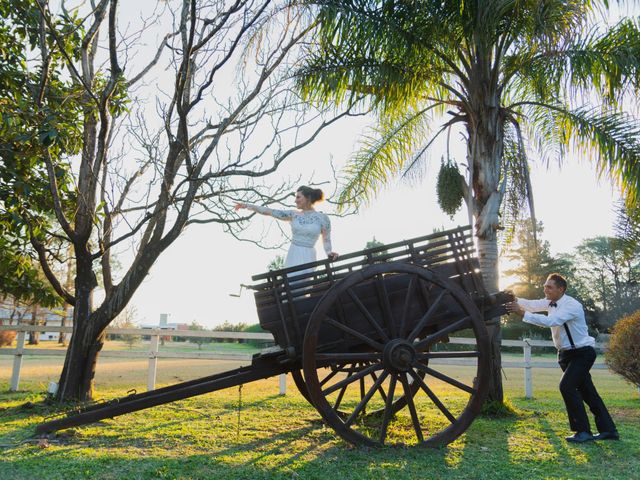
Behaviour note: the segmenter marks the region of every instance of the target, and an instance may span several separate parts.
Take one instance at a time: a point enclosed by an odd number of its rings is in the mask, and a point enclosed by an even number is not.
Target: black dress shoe
[[[566,437],[566,441],[568,442],[575,443],[582,443],[595,440],[594,439],[594,437],[591,433],[587,432],[578,432],[574,434],[574,435]]]
[[[594,440],[619,440],[619,433],[616,431],[613,431],[609,432],[602,432],[598,434],[593,437]]]

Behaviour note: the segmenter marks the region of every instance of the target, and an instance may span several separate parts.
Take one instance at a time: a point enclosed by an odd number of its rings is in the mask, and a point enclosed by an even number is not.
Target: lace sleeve
[[[263,215],[268,215],[280,220],[290,221],[292,218],[293,212],[289,210],[282,210],[272,209],[267,207],[251,204],[246,204],[246,208],[253,211]]]
[[[323,213],[321,223],[321,230],[323,241],[323,246],[326,254],[328,255],[332,252],[331,233],[331,225],[329,217]]]

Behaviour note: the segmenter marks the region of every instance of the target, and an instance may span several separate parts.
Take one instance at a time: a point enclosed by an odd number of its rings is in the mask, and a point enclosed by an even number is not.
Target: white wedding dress
[[[324,250],[327,255],[332,252],[331,237],[330,238],[331,228],[330,219],[326,214],[313,210],[302,211],[294,210],[278,210],[256,205],[247,205],[247,207],[261,214],[270,215],[279,220],[289,221],[291,225],[292,236],[291,243],[285,261],[285,268],[291,267],[307,263],[316,261],[316,251],[315,246],[320,236],[322,236]],[[311,269],[292,273],[296,275],[312,270]]]

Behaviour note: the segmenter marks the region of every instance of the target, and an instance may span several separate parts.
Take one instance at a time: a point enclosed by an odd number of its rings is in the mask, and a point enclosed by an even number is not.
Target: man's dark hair
[[[549,280],[553,280],[556,285],[566,291],[567,287],[567,282],[565,278],[561,275],[557,273],[552,273],[546,278]]]

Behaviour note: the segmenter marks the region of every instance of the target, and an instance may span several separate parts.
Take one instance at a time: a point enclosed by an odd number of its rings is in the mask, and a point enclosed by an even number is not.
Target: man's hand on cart
[[[504,305],[509,313],[514,313],[518,315],[523,316],[525,312],[524,308],[516,301],[515,301],[508,303]]]

